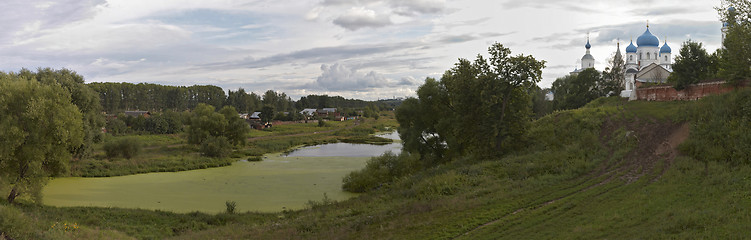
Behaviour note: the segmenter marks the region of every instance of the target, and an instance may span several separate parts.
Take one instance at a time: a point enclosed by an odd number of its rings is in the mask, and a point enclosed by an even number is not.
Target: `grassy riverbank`
[[[248,143],[243,147],[235,150],[228,158],[213,158],[200,156],[197,146],[188,144],[184,134],[150,135],[106,136],[105,141],[95,146],[93,157],[71,161],[71,176],[90,177],[102,177],[119,176],[153,172],[174,172],[225,166],[239,160],[259,160],[263,154],[286,151],[298,146],[313,145],[338,142],[359,143],[390,143],[392,140],[371,136],[377,131],[396,127],[396,122],[392,112],[384,112],[379,119],[366,118],[355,121],[336,122],[332,121],[326,122],[325,126],[318,126],[316,122],[306,123],[281,125],[262,130],[252,130],[248,136]],[[104,146],[107,142],[116,141],[123,138],[132,138],[141,145],[141,153],[130,159],[120,157],[108,158],[105,153]]]

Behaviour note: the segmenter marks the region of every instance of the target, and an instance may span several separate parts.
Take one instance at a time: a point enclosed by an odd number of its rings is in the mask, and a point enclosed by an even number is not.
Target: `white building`
[[[581,68],[577,69],[570,73],[573,75],[578,73],[588,68],[594,68],[595,59],[594,58],[590,53],[591,45],[588,36],[586,46],[585,44],[586,51],[585,55],[582,57],[581,62]]]
[[[637,82],[646,83],[665,83],[672,70],[672,51],[666,41],[660,48],[660,40],[650,32],[648,24],[647,29],[642,35],[637,38],[637,45],[634,45],[633,40],[626,49],[625,68],[625,84],[624,89],[620,96],[635,99],[635,90]]]

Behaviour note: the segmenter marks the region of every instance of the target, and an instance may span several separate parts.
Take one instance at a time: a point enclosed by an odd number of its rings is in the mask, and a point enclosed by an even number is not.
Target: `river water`
[[[191,212],[196,211],[213,213],[225,211],[225,201],[236,201],[238,211],[278,212],[287,209],[303,209],[309,200],[322,200],[325,194],[329,199],[343,200],[356,195],[341,190],[342,178],[350,172],[363,168],[370,157],[380,155],[387,151],[399,152],[401,145],[397,143],[385,145],[376,145],[336,143],[302,148],[285,155],[279,154],[267,154],[262,162],[237,162],[225,167],[170,173],[154,173],[102,178],[80,178],[74,177],[53,179],[43,190],[45,204],[55,206],[88,206],[156,209],[177,212]],[[381,136],[399,139],[395,132]]]

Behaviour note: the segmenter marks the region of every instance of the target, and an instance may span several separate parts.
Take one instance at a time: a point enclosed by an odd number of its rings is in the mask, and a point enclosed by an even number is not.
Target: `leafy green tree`
[[[728,11],[727,8],[718,9],[723,21],[728,23],[728,30],[723,43],[724,48],[720,50],[719,67],[718,75],[732,85],[739,85],[742,81],[751,79],[751,5],[748,1],[736,0],[725,0],[723,6],[733,6],[734,11]]]
[[[250,130],[249,126],[239,115],[235,108],[231,106],[224,106],[218,113],[222,114],[227,122],[226,126],[222,135],[224,137],[233,145],[239,145],[241,146],[245,144],[246,138]]]
[[[188,129],[188,142],[194,144],[200,144],[210,136],[220,136],[224,133],[227,123],[224,115],[216,112],[214,107],[210,105],[201,103],[193,111],[193,115],[190,119],[190,126]]]
[[[502,154],[518,142],[530,120],[531,112],[528,91],[536,83],[540,81],[545,62],[536,60],[531,56],[517,55],[512,57],[511,50],[498,43],[489,47],[490,58],[486,60],[479,54],[474,62],[460,58],[453,68],[445,72],[440,82],[429,78],[417,91],[418,98],[405,101],[396,112],[400,124],[399,131],[406,150],[441,158],[445,155],[455,156],[471,153],[482,155],[493,155]]]
[[[101,142],[102,138],[101,129],[105,123],[104,118],[101,113],[101,104],[96,92],[84,83],[84,78],[75,72],[67,69],[55,70],[48,68],[40,68],[35,72],[23,68],[18,74],[10,74],[22,78],[32,80],[36,80],[46,85],[60,85],[64,90],[70,94],[71,102],[78,107],[82,114],[84,134],[84,142],[79,145],[72,148],[73,153],[75,158],[82,158],[91,154],[93,150],[93,143]]]
[[[403,144],[404,151],[414,153],[418,153],[424,161],[434,161],[428,165],[431,165],[438,161],[443,161],[448,148],[446,138],[451,136],[447,134],[440,134],[450,124],[450,120],[447,115],[437,113],[450,113],[450,109],[442,103],[446,102],[445,95],[442,91],[439,82],[432,78],[427,78],[424,84],[419,87],[417,92],[418,98],[407,98],[396,110],[396,117],[399,124],[398,131]]]
[[[225,136],[209,136],[206,140],[201,143],[200,147],[200,151],[203,156],[221,158],[226,157],[230,154],[232,149],[230,143]]]
[[[540,86],[535,85],[529,89],[529,95],[531,96],[531,100],[532,112],[535,119],[540,118],[552,112],[553,112],[553,105],[552,101],[548,101],[546,98],[548,93],[551,89],[540,89]]]
[[[264,123],[268,123],[272,121],[274,117],[274,108],[268,105],[263,107],[259,116],[260,117],[262,122]]]
[[[231,106],[226,106],[218,112],[214,111],[214,107],[206,104],[199,104],[193,112],[188,130],[188,141],[193,144],[202,145],[202,150],[210,151],[211,153],[204,152],[204,155],[211,156],[218,156],[223,154],[218,155],[213,153],[219,153],[223,151],[216,150],[215,146],[220,143],[227,147],[235,146],[244,144],[246,136],[250,130],[249,126],[240,118],[236,110]],[[209,143],[204,143],[209,140],[213,141]]]
[[[603,96],[607,96],[609,90],[606,89],[602,83],[604,81],[600,73],[596,70],[592,68],[588,68],[578,73],[579,74],[570,75],[560,78],[553,82],[552,86],[552,90],[554,93],[554,107],[559,110],[568,109],[573,109],[581,107],[593,100]]]
[[[602,74],[602,81],[601,85],[602,91],[609,95],[619,95],[622,90],[624,90],[625,82],[625,62],[619,51],[609,59],[608,64],[609,65]]]
[[[680,90],[685,89],[688,85],[697,83],[710,77],[711,76],[710,69],[711,61],[710,56],[700,43],[688,40],[682,44],[679,54],[675,59],[675,63],[672,65],[673,69],[673,73],[668,78],[668,82],[673,83],[675,89]]]
[[[60,83],[52,83],[42,84],[27,76],[13,76],[2,73],[0,77],[0,131],[0,185],[3,189],[7,187],[10,191],[7,198],[8,203],[13,203],[18,196],[29,194],[33,200],[40,202],[42,188],[50,176],[61,174],[69,170],[68,163],[72,157],[72,153],[84,143],[85,136],[83,118],[80,109],[72,103],[71,94]]]
[[[106,127],[107,132],[113,135],[114,136],[116,136],[124,134],[128,131],[127,126],[125,122],[117,118],[113,118],[113,119],[108,120],[105,127]]]

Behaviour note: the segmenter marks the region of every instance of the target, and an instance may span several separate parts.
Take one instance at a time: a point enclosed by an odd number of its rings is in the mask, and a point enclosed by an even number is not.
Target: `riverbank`
[[[319,127],[317,123],[307,123],[282,125],[262,130],[252,130],[249,134],[247,143],[244,147],[234,150],[230,156],[225,158],[213,158],[200,156],[197,146],[188,144],[184,134],[155,135],[134,135],[114,137],[110,136],[106,137],[105,141],[115,141],[124,137],[135,138],[142,146],[141,153],[130,159],[121,157],[107,158],[103,149],[104,143],[96,144],[94,153],[91,157],[71,161],[71,171],[69,176],[78,177],[108,177],[157,172],[175,172],[226,166],[241,160],[257,161],[265,154],[288,151],[296,147],[341,142],[375,144],[388,144],[393,140],[372,136],[377,131],[382,131],[396,126],[396,121],[392,112],[383,112],[378,119],[366,118],[355,121],[346,121],[342,122],[332,121],[326,122],[325,126]]]

